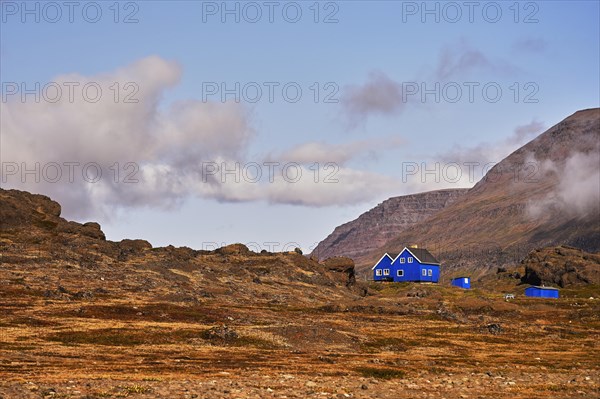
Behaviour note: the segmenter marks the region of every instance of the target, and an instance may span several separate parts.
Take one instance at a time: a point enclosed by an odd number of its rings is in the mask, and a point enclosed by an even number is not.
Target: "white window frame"
[[[399,269],[398,271],[397,269],[397,277],[404,277],[404,271],[403,269]]]
[[[407,263],[413,263],[413,257],[408,257],[407,261],[409,262]]]
[[[427,276],[427,269],[422,269],[422,276]]]
[[[383,275],[385,276],[389,276],[390,274],[390,269],[384,269],[383,271]]]
[[[376,276],[381,276],[382,274],[382,270],[380,269],[376,269]]]
[[[432,275],[432,269],[428,269],[428,273],[427,271],[429,277],[433,276]]]
[[[405,263],[405,258],[400,257],[402,258],[400,258],[400,263],[403,264]]]

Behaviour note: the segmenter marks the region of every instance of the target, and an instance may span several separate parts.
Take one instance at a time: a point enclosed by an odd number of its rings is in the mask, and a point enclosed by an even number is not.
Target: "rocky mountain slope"
[[[393,251],[409,243],[416,243],[431,250],[445,265],[446,270],[450,271],[459,269],[470,272],[475,276],[493,269],[498,266],[516,264],[535,248],[565,244],[593,252],[600,251],[600,195],[599,191],[600,167],[600,109],[590,109],[575,113],[511,154],[491,169],[482,180],[457,201],[434,215],[429,219],[406,230],[367,257],[357,260],[366,267],[386,250]]]
[[[468,191],[468,189],[448,189],[390,198],[352,221],[339,226],[313,250],[312,255],[319,259],[326,259],[333,256],[346,256],[352,258],[360,259],[394,238],[404,230],[416,224],[425,220],[440,210],[453,203]]]
[[[478,276],[500,266],[517,264],[534,248],[567,244],[592,252],[600,251],[600,182],[600,109],[589,109],[575,113],[511,154],[495,166],[472,189],[455,191],[450,190],[393,198],[351,222],[338,227],[333,233],[317,246],[317,255],[321,259],[333,254],[351,257],[357,264],[357,271],[365,273],[384,251],[397,252],[406,245],[415,244],[427,248],[443,262],[445,270],[451,273],[458,270]],[[390,236],[394,236],[376,249],[372,248]],[[430,208],[432,194],[438,201]]]

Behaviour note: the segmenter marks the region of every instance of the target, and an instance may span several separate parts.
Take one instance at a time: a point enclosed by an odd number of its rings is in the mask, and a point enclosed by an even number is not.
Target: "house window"
[[[428,272],[428,276],[430,276],[431,278],[432,274],[432,269],[429,269]]]
[[[400,263],[403,264],[405,263],[405,258],[400,258]]]
[[[402,269],[398,270],[397,271],[397,276],[399,277],[403,277],[404,275],[404,270]]]
[[[464,283],[467,284],[468,284],[469,280],[468,282],[468,278],[464,278]]]
[[[413,263],[413,257],[408,257],[408,263]]]
[[[376,272],[376,276],[380,276],[382,275],[382,271],[381,269],[377,269]]]
[[[389,276],[390,272],[390,269],[384,269],[383,271],[383,275],[388,276]]]
[[[422,269],[422,275],[425,276],[427,275],[427,270],[426,269]]]

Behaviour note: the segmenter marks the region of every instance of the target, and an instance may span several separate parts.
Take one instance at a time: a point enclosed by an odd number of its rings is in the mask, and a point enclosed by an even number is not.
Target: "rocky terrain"
[[[538,249],[532,252],[521,262],[525,267],[524,276],[521,278],[523,283],[534,285],[543,285],[565,287],[576,285],[596,284],[600,284],[600,254],[591,254],[573,247],[563,246]]]
[[[235,300],[276,303],[296,298],[300,301],[313,301],[317,298],[335,298],[346,292],[336,289],[337,285],[353,288],[354,264],[349,258],[336,258],[321,264],[296,253],[254,253],[242,244],[235,244],[212,251],[200,251],[184,247],[153,248],[146,240],[107,241],[98,224],[93,222],[81,224],[60,218],[61,206],[47,197],[16,190],[0,190],[0,248],[2,252],[3,272],[20,282],[14,289],[45,297],[70,297],[80,295],[93,297],[96,293],[129,296],[131,292],[150,293],[156,298],[171,298],[193,303],[203,298],[221,295],[226,301],[235,290]],[[31,279],[28,272],[41,268],[48,272],[43,280]],[[81,289],[81,280],[86,281],[85,290]]]
[[[344,256],[357,259],[361,259],[370,255],[372,251],[376,250],[408,228],[425,220],[440,210],[451,204],[466,193],[469,189],[448,189],[390,198],[352,221],[339,226],[313,250],[312,255],[320,259],[325,259],[335,256]]]
[[[239,243],[210,252],[174,247],[154,248],[144,240],[107,241],[98,224],[69,222],[60,217],[60,205],[46,197],[13,190],[0,190],[0,399],[30,398],[61,399],[122,398],[288,398],[387,398],[597,398],[600,393],[600,301],[599,285],[570,286],[561,290],[561,300],[524,298],[524,285],[510,273],[490,275],[467,291],[445,285],[391,284],[366,283],[355,278],[352,260],[338,257],[319,262],[295,253],[253,253]],[[515,292],[516,300],[504,301],[503,292]]]
[[[600,158],[600,109],[589,109],[575,113],[511,154],[491,169],[481,181],[454,201],[423,220],[401,229],[387,243],[365,255],[344,249],[339,251],[334,247],[351,248],[355,242],[358,247],[359,241],[340,241],[337,245],[330,244],[328,252],[348,256],[355,260],[359,274],[367,271],[386,251],[397,252],[405,246],[415,244],[428,249],[441,261],[446,271],[466,273],[476,277],[495,272],[498,266],[514,267],[533,249],[566,244],[591,252],[600,252],[600,195],[598,186]],[[362,231],[353,231],[354,238],[364,236]],[[364,232],[372,230],[370,226],[364,228]],[[324,243],[332,241],[330,236]]]

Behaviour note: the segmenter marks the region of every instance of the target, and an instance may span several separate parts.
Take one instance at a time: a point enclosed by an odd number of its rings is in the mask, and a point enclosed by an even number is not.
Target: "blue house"
[[[559,298],[559,289],[551,287],[545,287],[533,286],[525,289],[525,295],[529,297],[533,297],[554,298]]]
[[[397,253],[385,253],[376,264],[376,265],[378,271],[374,271],[374,279],[377,281],[394,281],[392,269],[392,264],[394,260],[398,255]]]
[[[451,280],[451,285],[454,286],[465,289],[469,289],[471,288],[470,279],[469,277],[458,277]]]
[[[431,253],[425,249],[405,247],[398,255],[386,253],[382,257],[372,268],[374,281],[411,282],[432,282],[436,283],[439,281],[440,269],[440,264]]]

